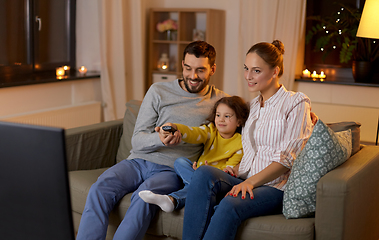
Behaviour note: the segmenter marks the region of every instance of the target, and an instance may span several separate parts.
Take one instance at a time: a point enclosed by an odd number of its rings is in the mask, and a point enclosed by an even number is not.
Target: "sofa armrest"
[[[316,239],[379,239],[379,229],[376,227],[379,226],[379,191],[378,187],[379,177],[378,171],[379,167],[379,147],[375,146],[362,146],[360,150],[343,164],[337,168],[331,171],[321,178],[317,185],[316,214],[316,219],[315,223],[316,231]]]
[[[122,119],[85,126],[65,130],[66,138],[66,147],[68,166],[68,171],[79,170],[85,170],[102,168],[114,165],[116,161],[116,156],[123,129],[123,120]]]

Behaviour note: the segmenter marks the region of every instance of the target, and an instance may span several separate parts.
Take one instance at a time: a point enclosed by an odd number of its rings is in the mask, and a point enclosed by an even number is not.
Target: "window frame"
[[[24,0],[24,14],[26,39],[26,64],[14,65],[0,66],[0,80],[7,82],[7,84],[14,82],[18,86],[21,78],[40,78],[49,74],[48,73],[55,75],[55,68],[66,65],[70,66],[73,72],[76,65],[76,0],[66,0],[67,3],[65,11],[66,19],[67,49],[68,61],[40,64],[38,68],[36,68],[37,54],[35,43],[35,33],[37,26],[35,21],[36,13],[34,8],[35,4],[39,4],[39,0]]]

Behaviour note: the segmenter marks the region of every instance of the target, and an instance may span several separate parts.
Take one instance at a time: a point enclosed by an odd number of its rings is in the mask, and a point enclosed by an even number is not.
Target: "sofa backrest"
[[[134,128],[136,121],[139,109],[142,102],[143,101],[134,100],[132,100],[126,103],[126,109],[123,121],[123,134],[122,134],[117,154],[116,159],[117,163],[127,158],[130,154],[132,147],[131,143],[131,139],[133,135]]]
[[[131,100],[126,103],[126,110],[124,115],[123,124],[123,134],[122,134],[117,154],[116,161],[119,162],[127,158],[130,154],[131,148],[132,150],[131,140],[133,133],[139,109],[142,101],[136,100]],[[360,147],[360,128],[361,124],[357,122],[337,122],[335,123],[328,123],[327,125],[335,132],[343,131],[351,129],[352,137],[352,155],[359,151]]]
[[[360,128],[361,124],[357,122],[338,122],[334,123],[328,123],[327,126],[331,128],[334,132],[338,132],[347,130],[351,129],[352,137],[352,151],[351,155],[353,155],[360,150]]]

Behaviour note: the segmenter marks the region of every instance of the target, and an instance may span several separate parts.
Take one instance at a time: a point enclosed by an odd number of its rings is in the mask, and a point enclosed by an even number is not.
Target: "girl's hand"
[[[194,171],[195,170],[199,167],[197,167],[197,162],[194,162],[192,168],[193,166]],[[208,165],[208,163],[206,160],[204,165]]]
[[[241,183],[237,185],[233,186],[233,188],[228,192],[226,196],[231,195],[229,196],[237,197],[240,191],[242,194],[241,198],[244,199],[246,198],[246,193],[249,193],[251,199],[255,198],[254,197],[253,192],[254,186],[247,181],[249,180],[246,180]]]
[[[192,166],[194,170],[197,170],[197,162],[194,162]]]

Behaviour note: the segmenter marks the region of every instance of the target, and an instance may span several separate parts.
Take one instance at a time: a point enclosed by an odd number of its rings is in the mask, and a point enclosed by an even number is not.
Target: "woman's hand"
[[[238,164],[232,168],[229,166],[227,166],[227,167],[223,169],[223,171],[229,174],[234,177],[237,177],[239,172],[239,164]]]
[[[177,129],[176,125],[171,123],[166,123],[160,127],[155,127],[155,131],[159,133],[159,137],[162,142],[165,146],[174,146],[178,145],[181,141],[182,136],[181,135],[180,131],[176,131],[173,133],[166,131],[165,131],[161,128],[164,126],[171,126],[176,129]]]
[[[258,187],[275,179],[285,173],[289,171],[289,169],[281,164],[276,162],[273,162],[268,166],[264,169],[258,173],[250,177],[243,182],[237,185],[233,186],[233,188],[229,191],[227,195],[233,196],[236,197],[241,191],[242,195],[241,199],[245,199],[246,195],[246,193],[250,193],[250,198],[254,199],[253,192],[254,187]]]
[[[310,115],[313,126],[314,124],[315,126],[319,118],[318,117],[314,112],[310,112]]]
[[[241,198],[244,199],[246,198],[246,193],[249,193],[251,199],[255,198],[254,197],[253,192],[254,187],[253,185],[249,183],[248,179],[239,184],[234,186],[233,187],[227,194],[226,196],[231,195],[229,196],[237,197],[240,192],[242,193],[242,194]]]

